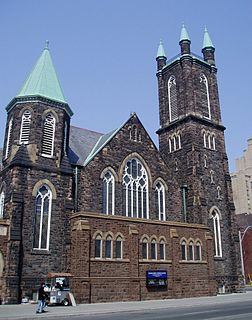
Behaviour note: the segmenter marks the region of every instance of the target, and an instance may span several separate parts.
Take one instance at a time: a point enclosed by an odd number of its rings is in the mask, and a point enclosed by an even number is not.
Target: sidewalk
[[[106,313],[111,313],[131,311],[152,310],[166,308],[172,308],[194,306],[214,305],[226,303],[234,303],[244,301],[252,301],[252,291],[248,291],[245,293],[229,294],[210,297],[204,297],[177,299],[159,300],[128,302],[102,303],[88,304],[81,304],[74,307],[69,306],[69,307],[58,306],[46,307],[47,312],[42,314],[36,315],[36,304],[0,305],[0,319],[9,320],[22,320],[43,318],[52,317],[60,319],[62,316],[66,316],[70,317],[75,315],[86,315]]]

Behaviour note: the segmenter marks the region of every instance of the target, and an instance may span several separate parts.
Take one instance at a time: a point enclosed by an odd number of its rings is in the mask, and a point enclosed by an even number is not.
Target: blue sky
[[[247,145],[247,139],[252,136],[252,90],[251,86],[252,58],[252,41],[251,32],[252,0],[237,1],[213,0],[209,2],[197,0],[192,1],[150,0],[36,0],[0,0],[0,37],[1,41],[0,62],[0,144],[2,144],[5,127],[6,114],[5,107],[18,92],[28,74],[44,48],[46,39],[50,41],[49,48],[65,96],[74,113],[72,120],[73,125],[104,133],[108,132],[121,125],[129,116],[131,112],[135,111],[156,144],[158,140],[155,133],[159,126],[158,105],[155,58],[159,41],[162,37],[168,59],[180,52],[179,39],[182,22],[186,25],[191,41],[191,51],[201,55],[204,27],[206,26],[216,49],[215,54],[218,71],[218,81],[223,123],[226,127],[226,145],[231,172],[235,169],[235,159],[241,156]]]

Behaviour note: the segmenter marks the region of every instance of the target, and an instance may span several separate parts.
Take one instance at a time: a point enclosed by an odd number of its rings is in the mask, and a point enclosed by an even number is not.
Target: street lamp
[[[244,285],[246,285],[245,272],[244,264],[243,255],[243,251],[242,242],[245,236],[247,231],[250,229],[252,229],[252,226],[247,226],[243,232],[242,233],[239,229],[239,238],[240,248],[241,258],[242,272],[244,283]]]

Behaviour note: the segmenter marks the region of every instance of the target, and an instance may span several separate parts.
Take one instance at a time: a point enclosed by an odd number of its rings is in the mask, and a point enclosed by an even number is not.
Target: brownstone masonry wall
[[[74,214],[71,220],[71,272],[73,276],[71,284],[71,288],[78,303],[92,303],[99,302],[162,299],[212,295],[216,295],[216,284],[214,279],[213,252],[213,242],[208,232],[208,227],[201,225],[195,225],[176,222],[162,222],[155,220],[141,220],[118,216],[108,216],[85,212]],[[202,245],[202,260],[182,260],[181,251],[181,239],[200,241]],[[168,274],[168,283],[166,287],[156,288],[150,288],[146,286],[146,270],[166,270]],[[115,258],[115,245],[114,241],[112,258],[105,258],[105,239],[109,233],[114,240],[119,232],[123,239],[122,259]],[[158,244],[160,238],[165,239],[165,260],[160,259],[159,245],[157,245],[157,259],[150,260],[150,244],[152,239],[156,239]],[[102,258],[95,258],[95,236],[98,233],[102,235]],[[149,251],[148,259],[142,259],[141,240],[147,236]]]

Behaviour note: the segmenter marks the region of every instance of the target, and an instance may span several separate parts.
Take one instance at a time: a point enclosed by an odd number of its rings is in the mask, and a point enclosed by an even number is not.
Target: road
[[[192,320],[238,320],[252,320],[252,305],[251,301],[246,301],[244,302],[240,302],[223,304],[219,305],[183,307],[185,306],[170,308],[172,307],[153,310],[138,311],[126,312],[116,312],[107,314],[85,315],[81,315],[71,316],[71,319],[76,320],[132,320]],[[61,320],[65,320],[69,319],[69,316],[61,316]],[[50,317],[48,313],[47,320],[55,319],[54,317]]]
[[[47,312],[39,315],[35,313],[36,309],[36,305],[32,304],[10,305],[0,305],[0,320],[35,320],[43,318],[43,320],[66,320],[70,319],[77,320],[165,320],[252,320],[252,292],[250,286],[244,293],[228,294],[215,296],[177,299],[142,301],[136,301],[105,303],[79,304],[75,307],[54,306],[46,308]]]

